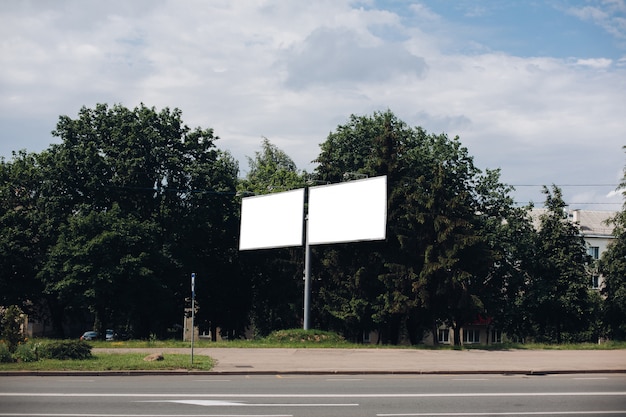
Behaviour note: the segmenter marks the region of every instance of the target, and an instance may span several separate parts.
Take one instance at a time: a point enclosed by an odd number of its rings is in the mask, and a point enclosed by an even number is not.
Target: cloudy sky
[[[214,128],[220,149],[229,150],[239,161],[243,176],[247,168],[246,156],[254,156],[264,136],[292,157],[300,169],[313,170],[320,143],[352,114],[365,115],[389,109],[411,126],[421,126],[429,132],[459,136],[480,169],[501,168],[503,181],[516,187],[516,201],[542,203],[541,185],[559,184],[570,207],[597,210],[620,210],[622,197],[613,193],[624,172],[626,136],[626,0],[424,0],[236,0],[20,0],[0,3],[0,156],[9,159],[13,150],[41,151],[57,140],[50,135],[60,115],[75,117],[82,106],[92,107],[97,103],[120,104],[132,108],[143,102],[152,108],[179,107],[189,127]]]

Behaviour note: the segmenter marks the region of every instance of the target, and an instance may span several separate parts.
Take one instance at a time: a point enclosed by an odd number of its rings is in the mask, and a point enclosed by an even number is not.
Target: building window
[[[600,280],[598,275],[593,275],[591,284],[593,289],[599,289],[600,287]]]
[[[479,330],[474,329],[468,330],[463,329],[463,342],[466,343],[480,343],[480,334]]]
[[[438,342],[441,343],[449,343],[449,329],[445,328],[447,329],[439,329],[438,332]]]
[[[598,260],[599,258],[599,247],[595,246],[590,246],[587,251],[588,255],[592,257],[594,260]]]
[[[491,342],[494,343],[502,343],[502,331],[493,329],[492,331],[491,329]]]

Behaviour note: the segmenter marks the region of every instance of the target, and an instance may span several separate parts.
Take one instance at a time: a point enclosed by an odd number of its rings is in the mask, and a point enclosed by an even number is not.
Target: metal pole
[[[191,278],[192,300],[191,307],[192,316],[191,327],[191,367],[193,367],[194,355],[194,343],[195,323],[194,325],[195,317],[195,273],[191,273]]]
[[[310,258],[311,252],[309,242],[308,219],[308,214],[305,218],[305,252],[304,291],[304,330],[310,330],[310,302],[311,296],[310,279]]]

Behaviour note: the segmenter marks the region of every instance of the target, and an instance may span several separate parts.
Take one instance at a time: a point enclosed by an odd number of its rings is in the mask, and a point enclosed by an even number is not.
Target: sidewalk
[[[508,373],[523,374],[556,373],[626,373],[626,350],[517,350],[495,351],[473,349],[469,350],[448,350],[382,349],[347,349],[241,348],[196,348],[193,355],[208,355],[215,359],[217,363],[211,373],[220,374],[291,374],[295,373],[312,374],[465,374],[479,373],[504,374]],[[132,349],[132,351],[149,353],[162,352],[165,356],[169,353],[190,354],[190,349]],[[125,349],[105,350],[116,352],[128,351]],[[95,353],[106,349],[93,349]]]

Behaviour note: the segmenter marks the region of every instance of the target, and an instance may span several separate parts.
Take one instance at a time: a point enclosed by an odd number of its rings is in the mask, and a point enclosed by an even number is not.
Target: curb
[[[102,371],[0,371],[0,377],[23,376],[39,376],[43,377],[50,376],[158,376],[215,375],[221,376],[230,375],[236,376],[257,375],[376,375],[517,375],[536,376],[578,374],[626,374],[626,369],[594,370],[588,370],[513,370],[465,371],[228,371],[164,370],[124,370]]]

